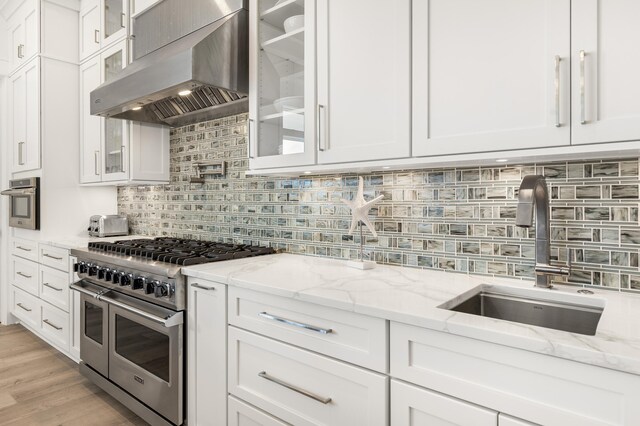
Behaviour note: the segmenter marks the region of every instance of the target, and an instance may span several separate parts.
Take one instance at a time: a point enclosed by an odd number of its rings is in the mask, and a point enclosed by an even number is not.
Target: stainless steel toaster
[[[90,217],[90,224],[88,230],[90,236],[99,237],[121,236],[128,235],[129,230],[128,227],[128,218],[123,215],[94,215]]]

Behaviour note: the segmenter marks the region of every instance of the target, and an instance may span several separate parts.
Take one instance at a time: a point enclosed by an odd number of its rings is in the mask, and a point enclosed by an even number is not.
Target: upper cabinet
[[[586,144],[638,140],[640,135],[640,80],[637,75],[640,64],[640,51],[637,46],[640,35],[640,27],[637,22],[637,18],[640,14],[640,3],[636,0],[583,0],[572,2],[571,37],[572,53],[572,140],[573,144]]]
[[[413,156],[419,156],[464,153],[570,145],[570,0],[526,0],[515,2],[508,0],[427,0],[413,3]]]
[[[40,62],[39,58],[35,58],[9,78],[9,86],[10,124],[9,129],[13,150],[13,171],[18,172],[39,169],[41,164],[40,141]]]
[[[80,12],[80,30],[79,51],[80,59],[83,60],[98,52],[101,48],[107,47],[126,36],[129,23],[128,0],[90,0],[88,1],[83,1],[83,6]]]
[[[250,168],[259,169],[408,157],[410,153],[410,87],[411,0],[388,1],[340,0],[253,0],[250,5],[250,107],[248,128]]]
[[[10,57],[10,65],[11,69],[16,69],[31,59],[39,50],[39,8],[37,0],[26,0],[9,19],[8,25],[9,29]]]

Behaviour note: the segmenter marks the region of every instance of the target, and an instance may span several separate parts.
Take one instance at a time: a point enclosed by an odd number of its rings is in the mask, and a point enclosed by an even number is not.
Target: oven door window
[[[17,218],[24,218],[28,219],[30,217],[31,201],[31,196],[25,196],[13,195],[11,199],[11,216]]]
[[[170,379],[170,337],[129,319],[116,314],[115,321],[116,325],[115,344],[115,352],[145,370],[168,383]]]
[[[85,302],[85,327],[84,332],[85,336],[93,340],[102,346],[103,343],[103,310],[102,308],[91,303]]]

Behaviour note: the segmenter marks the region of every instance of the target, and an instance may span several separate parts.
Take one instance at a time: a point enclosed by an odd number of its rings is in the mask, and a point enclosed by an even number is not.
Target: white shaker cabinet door
[[[79,40],[79,55],[81,60],[83,60],[99,50],[101,45],[100,9],[100,0],[91,0],[83,2],[83,7],[79,15],[79,25],[80,29]]]
[[[583,0],[572,3],[572,49],[573,113],[572,144],[580,144],[640,140],[640,79],[637,72],[640,67],[640,51],[637,44],[640,39],[640,27],[637,20],[640,15],[640,3],[636,0]]]
[[[515,2],[511,0],[426,0],[413,3],[413,156],[426,156],[569,145],[570,139],[570,0],[524,0]]]
[[[80,179],[81,183],[87,183],[100,182],[102,177],[101,170],[101,164],[102,158],[101,151],[102,117],[91,115],[90,110],[90,92],[100,85],[101,78],[100,71],[100,57],[97,56],[92,59],[84,63],[80,67],[80,106],[81,116],[80,123],[81,127],[80,131],[81,139],[80,147],[81,151],[81,171]]]
[[[318,163],[326,164],[410,157],[411,57],[411,0],[318,0],[317,4],[318,94]]]

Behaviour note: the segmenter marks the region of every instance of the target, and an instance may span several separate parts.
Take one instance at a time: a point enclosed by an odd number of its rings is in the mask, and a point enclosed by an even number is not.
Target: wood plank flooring
[[[95,385],[79,374],[76,364],[20,325],[0,326],[0,425],[76,426],[119,425],[146,425],[146,423]]]

